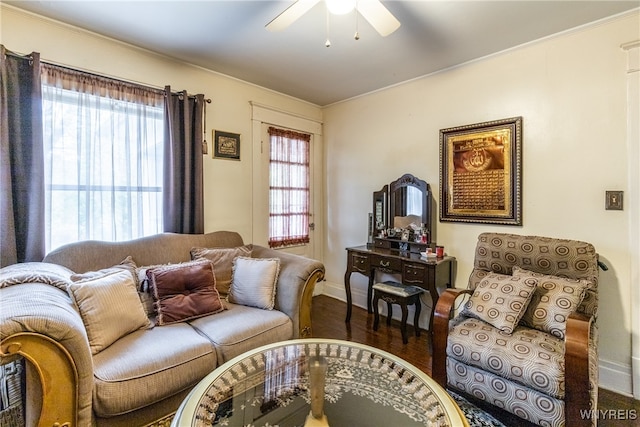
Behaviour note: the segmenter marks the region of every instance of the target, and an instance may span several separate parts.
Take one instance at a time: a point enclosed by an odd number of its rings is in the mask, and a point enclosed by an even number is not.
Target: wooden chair
[[[447,289],[440,297],[435,308],[432,376],[440,385],[495,405],[535,424],[553,426],[596,426],[598,372],[597,335],[596,317],[597,311],[598,258],[593,246],[586,242],[540,237],[498,233],[484,233],[479,236],[475,252],[474,266],[467,289]],[[464,294],[471,295],[466,303],[459,297]],[[509,318],[519,310],[522,317]],[[463,309],[453,318],[455,308]],[[513,321],[513,331],[509,330],[509,321]]]

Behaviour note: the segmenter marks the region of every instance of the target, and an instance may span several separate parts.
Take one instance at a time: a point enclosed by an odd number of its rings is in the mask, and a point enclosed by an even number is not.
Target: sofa
[[[20,355],[26,359],[26,425],[95,426],[168,426],[172,416],[191,389],[217,366],[246,351],[273,342],[311,336],[311,301],[315,283],[324,277],[324,266],[318,261],[256,245],[245,245],[239,233],[225,231],[196,235],[165,233],[124,242],[84,241],[63,246],[47,254],[43,261],[11,265],[0,270],[0,354],[5,361]]]

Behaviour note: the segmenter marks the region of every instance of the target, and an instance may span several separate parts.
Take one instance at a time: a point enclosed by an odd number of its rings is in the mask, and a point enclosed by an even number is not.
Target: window
[[[45,153],[46,251],[71,242],[90,239],[113,241],[126,240],[162,232],[162,180],[164,124],[163,111],[164,96],[162,92],[60,67],[45,65],[42,82],[44,145]]]
[[[270,138],[270,163],[269,178],[270,182],[269,197],[269,247],[278,247],[303,244],[309,243],[309,220],[310,206],[309,171],[310,135],[293,131],[269,127],[268,131]]]

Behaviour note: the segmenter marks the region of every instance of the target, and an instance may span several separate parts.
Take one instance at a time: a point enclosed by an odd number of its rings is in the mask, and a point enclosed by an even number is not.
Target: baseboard
[[[633,391],[632,386],[632,370],[630,365],[622,364],[615,362],[599,359],[599,386],[605,389],[627,396],[632,396]],[[343,285],[324,281],[322,284],[322,294],[335,298],[341,301],[346,301],[346,293]],[[367,298],[366,291],[359,288],[352,288],[352,299],[354,305],[362,308],[366,308],[366,302]],[[412,319],[411,315],[408,319]]]
[[[605,389],[628,396],[632,396],[633,391],[632,386],[632,374],[630,365],[599,359],[599,386]]]

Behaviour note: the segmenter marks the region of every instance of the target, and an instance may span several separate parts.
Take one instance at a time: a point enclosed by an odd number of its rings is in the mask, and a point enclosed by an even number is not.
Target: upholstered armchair
[[[593,245],[584,242],[551,238],[497,233],[483,233],[478,237],[473,268],[467,289],[448,289],[441,295],[435,308],[432,376],[440,385],[499,407],[533,423],[544,426],[596,426],[597,401],[598,367],[596,316],[597,312],[598,258]],[[458,298],[467,293],[469,299]]]

